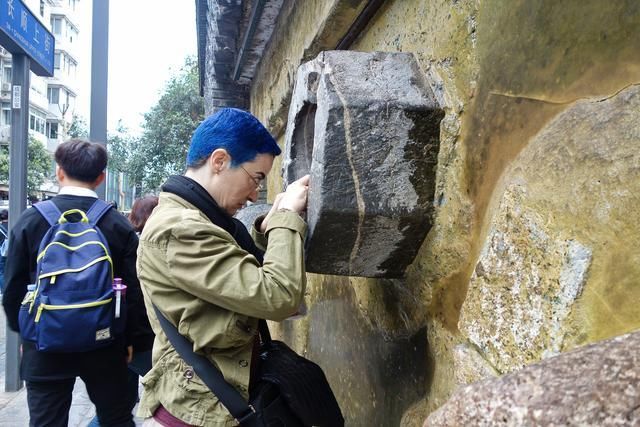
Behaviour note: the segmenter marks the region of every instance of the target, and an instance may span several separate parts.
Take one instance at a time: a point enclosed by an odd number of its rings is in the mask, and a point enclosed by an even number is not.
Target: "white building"
[[[79,0],[21,0],[32,12],[55,36],[54,76],[50,78],[40,77],[31,72],[30,77],[29,108],[29,134],[43,143],[48,150],[53,153],[59,144],[64,141],[75,110],[78,93],[77,83],[78,55],[79,47],[78,38],[80,33],[78,11]],[[7,144],[10,138],[12,62],[10,53],[0,47],[0,144]],[[53,183],[45,183],[42,190],[47,193],[55,193],[58,187]]]
[[[77,84],[78,52],[78,43],[79,29],[77,11],[79,0],[22,0],[53,34],[55,38],[54,77],[49,78],[39,77],[32,72],[29,97],[30,107],[29,127],[30,135],[41,141],[52,152],[65,137],[75,109],[78,92]],[[6,126],[10,125],[11,115],[11,79],[12,73],[11,56],[5,49],[0,49],[0,98],[2,114],[0,116],[0,142],[8,142],[9,132]]]

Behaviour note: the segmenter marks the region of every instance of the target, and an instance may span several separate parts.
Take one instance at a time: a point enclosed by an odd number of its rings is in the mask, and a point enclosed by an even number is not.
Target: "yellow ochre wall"
[[[412,51],[446,113],[441,129],[433,226],[404,279],[390,280],[308,275],[307,302],[310,310],[303,319],[286,321],[274,328],[294,347],[323,366],[345,413],[348,425],[417,426],[461,384],[512,371],[562,351],[637,329],[640,325],[640,79],[640,1],[558,0],[398,0],[385,3],[350,49],[361,51]],[[251,90],[251,109],[283,143],[287,109],[298,65],[335,46],[364,5],[365,1],[287,1],[270,46],[266,51]],[[269,179],[269,199],[282,188],[279,159]]]

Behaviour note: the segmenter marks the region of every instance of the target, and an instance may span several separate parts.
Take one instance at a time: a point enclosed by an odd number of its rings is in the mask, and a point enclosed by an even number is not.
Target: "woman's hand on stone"
[[[307,210],[307,199],[310,176],[306,175],[301,178],[293,182],[288,186],[283,194],[283,196],[279,203],[278,209],[283,209],[292,211],[300,214]]]

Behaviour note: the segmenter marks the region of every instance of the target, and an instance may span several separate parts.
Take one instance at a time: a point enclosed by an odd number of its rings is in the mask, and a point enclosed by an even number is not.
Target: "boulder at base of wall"
[[[593,425],[640,425],[640,331],[638,331],[559,355],[500,378],[480,382],[458,389],[446,403],[428,417],[423,426],[461,426],[480,425],[484,426]]]

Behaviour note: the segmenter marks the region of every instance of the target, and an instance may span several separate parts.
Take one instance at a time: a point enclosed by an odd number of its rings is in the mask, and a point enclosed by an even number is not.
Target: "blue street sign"
[[[0,45],[13,54],[25,54],[31,59],[31,70],[37,75],[49,77],[53,76],[55,38],[47,29],[20,0],[0,0]]]

